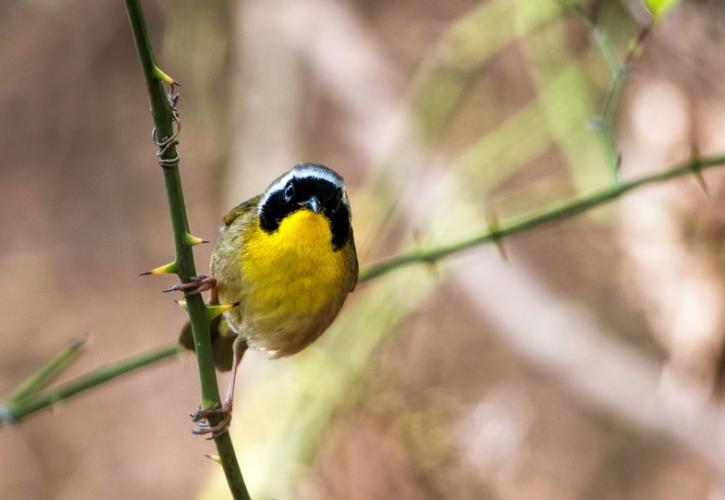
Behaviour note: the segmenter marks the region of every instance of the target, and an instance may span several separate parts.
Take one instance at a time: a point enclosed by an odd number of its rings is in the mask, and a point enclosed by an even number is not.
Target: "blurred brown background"
[[[329,335],[295,359],[270,362],[255,352],[245,359],[232,430],[254,498],[357,499],[724,499],[721,400],[724,320],[722,174],[705,172],[709,196],[690,177],[634,194],[614,206],[507,240],[505,262],[492,246],[434,268],[409,269],[359,287]],[[191,229],[211,240],[226,209],[262,190],[273,177],[301,160],[326,163],[346,176],[353,205],[355,230],[363,265],[413,247],[449,242],[483,231],[494,212],[500,222],[611,183],[598,138],[586,120],[600,112],[611,78],[586,23],[554,1],[243,1],[143,1],[162,68],[181,81],[181,165]],[[172,278],[139,278],[137,273],[170,260],[172,246],[162,177],[154,161],[147,101],[122,2],[78,0],[10,0],[0,6],[0,180],[1,276],[0,393],[7,393],[73,336],[91,335],[92,344],[64,378],[173,340],[185,318],[169,298],[158,293]],[[203,457],[213,447],[190,433],[189,413],[199,404],[195,360],[187,356],[136,372],[0,430],[0,499],[141,498],[225,498],[218,467]],[[624,178],[658,170],[692,155],[725,152],[725,99],[721,59],[725,10],[719,1],[690,0],[674,8],[651,32],[631,66],[615,122]],[[585,3],[622,55],[649,17],[637,0]],[[198,269],[206,271],[210,247],[196,249]]]

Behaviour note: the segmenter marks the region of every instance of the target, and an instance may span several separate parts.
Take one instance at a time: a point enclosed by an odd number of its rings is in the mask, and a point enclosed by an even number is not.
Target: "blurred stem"
[[[601,116],[597,117],[595,127],[601,138],[604,154],[614,182],[619,182],[620,176],[621,157],[617,149],[614,134],[614,119],[627,71],[627,67],[621,63],[612,44],[608,35],[598,27],[593,27],[593,38],[608,66],[612,74],[612,80],[605,101]]]
[[[546,223],[569,218],[593,208],[614,200],[627,193],[647,185],[659,183],[689,174],[699,176],[701,171],[718,166],[725,165],[725,154],[722,155],[691,160],[661,172],[622,183],[578,199],[560,204],[545,211],[526,216],[506,225],[490,230],[478,236],[452,244],[402,254],[367,267],[360,272],[359,282],[370,281],[401,268],[412,265],[424,263],[432,263],[476,246],[488,243],[500,243],[503,238],[532,229]],[[9,423],[119,376],[164,359],[180,352],[186,352],[176,342],[95,370],[59,386],[53,390],[15,402],[8,400],[0,404],[0,423]]]
[[[594,25],[592,21],[588,20],[587,21],[592,30],[592,37],[607,64],[614,79],[620,76],[624,69],[624,65],[620,61],[615,48],[606,32],[602,29]]]
[[[33,395],[39,392],[64,371],[76,360],[87,340],[85,337],[79,337],[71,340],[69,344],[62,349],[54,356],[39,370],[24,381],[7,397],[7,401],[15,402]]]
[[[649,25],[643,28],[632,42],[624,58],[624,62],[620,61],[616,48],[605,31],[594,25],[594,21],[581,11],[575,11],[592,29],[592,38],[612,74],[612,79],[602,110],[602,114],[595,119],[594,126],[601,138],[604,155],[615,183],[619,182],[622,158],[617,149],[617,145],[614,136],[614,119],[627,75],[632,58],[637,54],[643,42],[650,30]]]
[[[452,244],[402,254],[363,269],[359,277],[359,282],[368,281],[393,271],[401,267],[423,263],[434,263],[438,260],[485,243],[498,243],[504,238],[547,223],[572,217],[595,207],[611,201],[631,191],[644,186],[663,182],[678,177],[690,174],[697,178],[702,170],[725,164],[725,154],[706,158],[692,159],[661,172],[625,182],[595,192],[579,199],[559,204],[547,210],[519,218],[508,224],[497,228],[493,228],[480,235]]]
[[[145,366],[155,363],[184,351],[178,344],[174,342],[105,366],[96,369],[86,374],[64,383],[53,389],[45,391],[37,395],[32,395],[19,400],[10,398],[0,404],[0,423],[7,423],[16,422],[24,417],[37,411],[69,398],[79,393]]]
[[[139,0],[125,0],[126,8],[136,47],[146,82],[156,134],[161,143],[172,141],[166,146],[160,148],[159,155],[164,175],[176,251],[177,274],[183,283],[188,283],[197,275],[191,246],[185,241],[189,230],[178,164],[178,159],[173,134],[174,111],[164,91],[164,82],[173,84],[173,80],[157,66]],[[221,404],[220,400],[213,359],[206,308],[201,294],[187,295],[186,302],[193,334],[201,385],[201,406],[206,408]],[[240,470],[229,433],[225,432],[214,439],[231,493],[235,499],[250,499],[249,495]],[[217,424],[222,416],[210,419],[211,426]]]

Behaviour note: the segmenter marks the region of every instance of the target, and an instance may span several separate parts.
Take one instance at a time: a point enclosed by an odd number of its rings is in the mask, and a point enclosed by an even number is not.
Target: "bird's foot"
[[[212,290],[216,287],[217,281],[212,277],[207,275],[193,276],[190,282],[176,284],[162,291],[165,293],[176,291],[184,291],[186,296],[198,294],[204,291]]]
[[[209,440],[217,438],[227,431],[230,425],[232,417],[232,406],[222,405],[218,403],[213,406],[208,408],[199,408],[195,413],[191,414],[191,418],[198,427],[197,429],[193,429],[192,433],[196,435],[202,435],[211,434]],[[210,423],[209,418],[219,417],[222,416],[221,420],[212,426]]]

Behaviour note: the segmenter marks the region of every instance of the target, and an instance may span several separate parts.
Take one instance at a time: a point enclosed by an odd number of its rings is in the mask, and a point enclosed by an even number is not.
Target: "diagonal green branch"
[[[682,163],[659,173],[625,182],[572,201],[565,202],[542,212],[522,217],[508,224],[474,237],[453,244],[402,254],[364,268],[360,273],[359,282],[369,281],[404,267],[424,263],[430,263],[459,253],[471,248],[488,243],[496,243],[509,236],[529,230],[547,223],[566,219],[616,199],[629,192],[647,185],[655,184],[686,175],[699,175],[700,171],[719,166],[725,165],[725,154]],[[0,404],[0,423],[12,422],[62,400],[114,378],[171,356],[178,352],[178,346],[174,343],[122,361],[110,364],[34,397],[28,397],[21,401],[13,403],[7,400]]]
[[[63,372],[75,361],[81,352],[87,341],[86,337],[79,337],[73,339],[62,349],[55,355],[40,369],[20,384],[7,398],[8,401],[15,402],[34,395],[38,393]]]
[[[186,351],[174,341],[174,343],[155,348],[140,354],[103,366],[42,393],[18,400],[8,399],[0,404],[0,423],[9,423],[16,422],[24,417],[99,385],[125,374]]]
[[[147,86],[155,130],[154,137],[160,148],[157,155],[163,170],[176,250],[176,272],[183,283],[189,283],[197,275],[191,246],[187,238],[189,230],[180,176],[173,123],[176,119],[173,106],[176,102],[170,102],[164,91],[164,81],[173,85],[174,81],[157,66],[139,0],[125,0],[129,21]],[[187,294],[186,300],[197,357],[201,387],[201,406],[206,408],[218,405],[220,400],[213,360],[206,307],[200,294]],[[249,499],[249,495],[240,470],[229,433],[225,432],[214,439],[230,490],[235,499]],[[220,417],[209,422],[213,425],[217,423]]]
[[[368,281],[402,267],[422,263],[432,263],[443,258],[486,243],[496,243],[506,237],[552,222],[572,217],[595,207],[611,201],[633,190],[647,185],[659,183],[689,174],[696,176],[703,170],[725,164],[725,154],[706,158],[693,159],[661,172],[620,183],[593,193],[579,199],[558,204],[548,210],[521,217],[508,224],[463,241],[447,245],[402,254],[362,269],[358,282]]]

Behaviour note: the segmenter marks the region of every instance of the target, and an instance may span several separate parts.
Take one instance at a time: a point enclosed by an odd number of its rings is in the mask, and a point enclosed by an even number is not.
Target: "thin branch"
[[[651,25],[646,25],[642,28],[627,50],[623,60],[618,57],[616,48],[605,30],[596,25],[593,14],[589,12],[579,3],[566,0],[558,0],[561,6],[566,10],[573,13],[578,17],[591,29],[593,41],[599,50],[611,73],[611,83],[600,115],[591,118],[591,124],[600,136],[601,141],[606,161],[614,181],[619,183],[621,162],[621,156],[617,148],[614,131],[614,121],[625,80],[632,61],[639,51],[644,40],[650,32]]]
[[[35,396],[31,396],[18,400],[8,399],[0,404],[0,423],[15,423],[24,417],[99,385],[140,368],[173,356],[181,352],[185,352],[183,348],[174,342],[125,359],[120,361],[103,366]]]
[[[617,149],[614,134],[614,118],[628,68],[625,64],[621,63],[611,42],[608,35],[598,27],[593,27],[592,36],[612,74],[612,80],[604,104],[601,115],[594,118],[592,122],[601,139],[606,161],[614,181],[619,182],[621,162],[621,157]]]
[[[193,244],[188,241],[189,229],[180,177],[173,121],[177,121],[174,95],[166,96],[163,83],[171,83],[173,91],[174,81],[157,66],[139,0],[125,0],[126,7],[136,47],[146,82],[155,129],[154,137],[160,149],[157,154],[163,170],[176,250],[175,271],[183,283],[191,282],[196,273],[192,249]],[[209,325],[206,307],[200,294],[187,294],[186,301],[195,345],[201,385],[201,407],[208,408],[220,404],[220,400],[209,333]],[[240,470],[229,433],[225,432],[214,438],[230,490],[235,499],[250,499],[249,495]],[[221,417],[210,419],[210,424],[215,425]]]
[[[44,388],[64,371],[75,361],[85,345],[87,340],[85,337],[79,337],[72,340],[43,366],[36,372],[24,381],[7,397],[7,401],[16,402],[36,394]]]
[[[621,162],[621,156],[616,145],[614,129],[614,121],[625,80],[629,71],[632,60],[638,54],[644,40],[650,32],[650,26],[643,27],[628,49],[622,62],[619,59],[609,37],[602,29],[595,26],[589,21],[592,26],[594,40],[612,73],[612,79],[601,114],[593,123],[601,138],[606,160],[612,173],[615,183],[619,181]]]
[[[646,185],[659,183],[689,174],[696,176],[703,170],[725,164],[725,154],[706,158],[693,159],[661,172],[620,183],[593,193],[580,199],[558,204],[550,209],[530,215],[521,217],[508,224],[486,232],[480,235],[452,244],[402,254],[363,269],[359,277],[359,282],[368,281],[402,267],[422,263],[432,263],[449,256],[485,243],[495,243],[508,236],[528,230],[546,223],[564,219],[577,215],[592,208],[614,200],[631,191]]]
[[[506,237],[529,230],[549,222],[563,220],[614,200],[631,191],[647,185],[659,183],[688,174],[698,176],[701,171],[718,166],[725,165],[725,154],[686,162],[659,173],[625,182],[591,194],[579,199],[563,203],[543,212],[523,217],[506,225],[497,227],[478,236],[453,244],[402,254],[364,268],[359,274],[359,282],[370,281],[404,267],[424,263],[432,263],[480,245],[488,243],[496,244]],[[118,376],[159,361],[179,352],[179,346],[174,343],[92,371],[53,390],[36,397],[31,397],[13,405],[8,399],[0,404],[0,423],[10,423],[78,393],[107,381]]]

